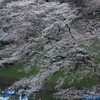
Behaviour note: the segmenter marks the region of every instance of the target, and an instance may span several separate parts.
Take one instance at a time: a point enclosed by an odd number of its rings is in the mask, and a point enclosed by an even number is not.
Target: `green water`
[[[68,100],[66,99],[57,99],[53,97],[53,93],[51,92],[43,92],[39,91],[35,93],[35,97],[36,98],[32,100],[35,100],[40,100],[38,99],[45,100]],[[15,96],[9,96],[9,100],[17,100],[19,96],[17,95],[13,95]],[[1,85],[0,83],[0,88],[2,91],[9,86],[5,85]],[[34,95],[30,95],[30,97],[33,97]],[[81,99],[76,99],[79,100],[83,100]],[[8,95],[4,95],[2,96],[6,96]],[[31,100],[33,99],[28,99]]]
[[[36,95],[35,100],[38,100],[40,98],[42,100],[60,100],[62,99],[57,99],[53,98],[53,96],[51,92],[37,92]],[[62,100],[64,100],[63,98]]]

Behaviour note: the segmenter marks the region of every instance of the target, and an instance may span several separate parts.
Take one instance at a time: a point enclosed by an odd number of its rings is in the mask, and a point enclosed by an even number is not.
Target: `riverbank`
[[[63,99],[74,99],[72,98],[77,99],[81,99],[82,97],[80,96],[85,95],[93,95],[91,96],[95,95],[93,96],[99,96],[100,92],[100,85],[95,86],[91,87],[83,87],[79,88],[74,86],[75,87],[69,86],[62,86],[62,90],[61,88],[55,88],[56,84],[44,84],[42,88],[37,91],[50,92],[54,93],[53,94],[53,97],[57,99],[60,99],[58,98]],[[6,88],[11,89],[12,88],[16,88],[11,85],[15,82],[16,83],[15,81],[18,81],[18,79],[11,78],[3,77],[0,76],[0,80],[2,80],[4,81],[0,81],[0,84],[2,84],[6,86]],[[26,87],[27,90],[29,88],[27,87]],[[29,91],[32,91],[30,88]],[[23,88],[25,88],[25,87],[26,86],[22,87]],[[8,87],[11,86],[11,88]],[[19,83],[18,85],[20,86]]]
[[[57,98],[63,99],[61,98],[66,99],[67,98],[71,99],[75,98],[73,99],[78,99],[82,98],[82,95],[87,95],[96,96],[100,96],[100,85],[96,86],[94,86],[90,88],[83,87],[82,89],[78,89],[74,87],[69,88],[65,89],[61,89],[57,91],[59,92],[54,93],[54,97]]]

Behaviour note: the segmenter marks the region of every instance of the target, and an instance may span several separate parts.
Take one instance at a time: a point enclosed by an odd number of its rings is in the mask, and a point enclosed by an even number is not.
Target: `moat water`
[[[53,93],[51,92],[45,92],[37,91],[35,94],[35,97],[33,93],[32,95],[29,96],[31,99],[28,100],[39,100],[39,99],[44,100],[68,100],[66,99],[57,99],[53,97]],[[16,95],[12,95],[14,96],[9,96],[9,100],[18,100],[18,97],[20,96]],[[9,86],[6,85],[1,85],[0,83],[0,87],[1,91],[2,91]],[[33,99],[31,98],[34,97],[36,98]],[[79,100],[83,100],[81,99],[76,99]],[[4,95],[2,96],[6,96],[8,95]],[[1,93],[1,95],[2,95],[2,94]]]

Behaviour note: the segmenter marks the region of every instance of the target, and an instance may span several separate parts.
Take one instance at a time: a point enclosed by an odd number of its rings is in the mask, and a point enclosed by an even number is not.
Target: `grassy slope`
[[[24,64],[25,63],[16,63],[18,64],[8,67],[10,68],[5,67],[0,69],[0,75],[2,76],[14,78],[20,79],[25,77],[28,78],[32,76],[32,75],[36,75],[37,74],[39,70],[37,69],[36,68],[31,71],[27,73],[26,74],[24,70],[23,72]]]
[[[91,74],[91,69],[88,67],[84,65],[82,65],[82,66],[78,68],[78,70],[71,69],[73,68],[71,66],[70,70],[67,70],[67,67],[66,69],[62,69],[57,72],[51,76],[51,77],[46,80],[46,83],[57,84],[57,83],[60,78],[64,79],[64,85],[69,86],[71,86],[84,87],[84,86],[87,87],[95,85],[100,84],[100,76],[96,74]],[[27,73],[26,74],[24,70],[23,72],[24,66],[25,68],[25,63],[21,62],[22,63],[16,63],[18,64],[8,67],[10,68],[4,67],[5,68],[0,68],[0,76],[2,76],[14,78],[20,79],[25,77],[28,78],[37,74],[38,74],[39,70],[37,69],[36,68],[31,71]],[[100,41],[96,39],[91,39],[93,40],[89,40],[87,41],[91,44],[90,45],[89,47],[85,45],[80,45],[83,47],[87,50],[91,52],[91,53],[94,52],[99,52],[100,50],[100,45],[99,47]],[[98,56],[93,58],[94,62],[96,65],[97,70],[100,70],[99,67],[100,62],[98,61],[100,61],[100,57]],[[85,75],[83,74],[86,73]]]
[[[72,86],[76,86],[80,87],[87,86],[85,87],[90,86],[91,86],[95,85],[100,84],[100,76],[96,74],[91,74],[91,69],[88,67],[84,65],[81,66],[81,67],[76,70],[72,69],[72,68],[71,66],[70,70],[65,69],[61,70],[63,69],[60,70],[54,74],[44,82],[48,83],[57,84],[57,83],[60,78],[64,79],[64,85]],[[39,70],[35,68],[36,69],[34,69],[28,73],[27,72],[26,74],[24,70],[23,72],[24,66],[25,68],[24,63],[18,63],[18,64],[8,67],[10,68],[3,67],[5,68],[0,68],[0,76],[11,77],[21,79],[19,78],[24,78],[24,77],[28,78],[32,76],[32,75],[36,75],[37,74]],[[88,40],[88,41],[90,45],[91,46],[87,46],[84,44],[85,45],[81,45],[81,47],[86,49],[88,51],[92,53],[94,52],[94,53],[96,52],[97,54],[100,50],[100,41],[97,39],[91,39],[93,40]],[[99,66],[100,62],[100,57],[98,56],[93,58],[94,62],[96,65],[97,70],[100,70]],[[36,47],[32,49],[37,49],[34,51],[38,50],[36,51],[41,51],[44,49],[41,47]],[[2,45],[0,45],[0,48],[5,47]],[[78,18],[80,19],[76,19],[78,20],[82,20],[82,18]],[[20,70],[22,71],[17,71]],[[85,75],[83,74],[86,73]]]
[[[59,79],[60,78],[64,79],[64,83],[63,85],[69,86],[84,87],[90,87],[95,85],[100,84],[100,75],[94,73],[93,75],[92,71],[93,70],[89,67],[85,65],[81,65],[77,70],[72,69],[72,66],[70,70],[64,69],[62,71],[62,69],[57,72],[48,79],[47,78],[46,83],[50,83],[57,84],[57,82]],[[99,40],[95,38],[91,40],[89,40],[87,41],[91,44],[89,45],[91,46],[81,45],[83,47],[88,51],[90,51],[90,53],[98,53],[100,50],[100,40]],[[100,63],[100,56],[96,56],[92,58],[94,59],[93,60],[96,66],[97,71],[100,71],[99,65]]]

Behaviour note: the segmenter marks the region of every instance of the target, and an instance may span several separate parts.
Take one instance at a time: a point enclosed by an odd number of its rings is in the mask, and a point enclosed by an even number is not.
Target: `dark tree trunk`
[[[49,0],[46,0],[44,1],[49,2]]]

